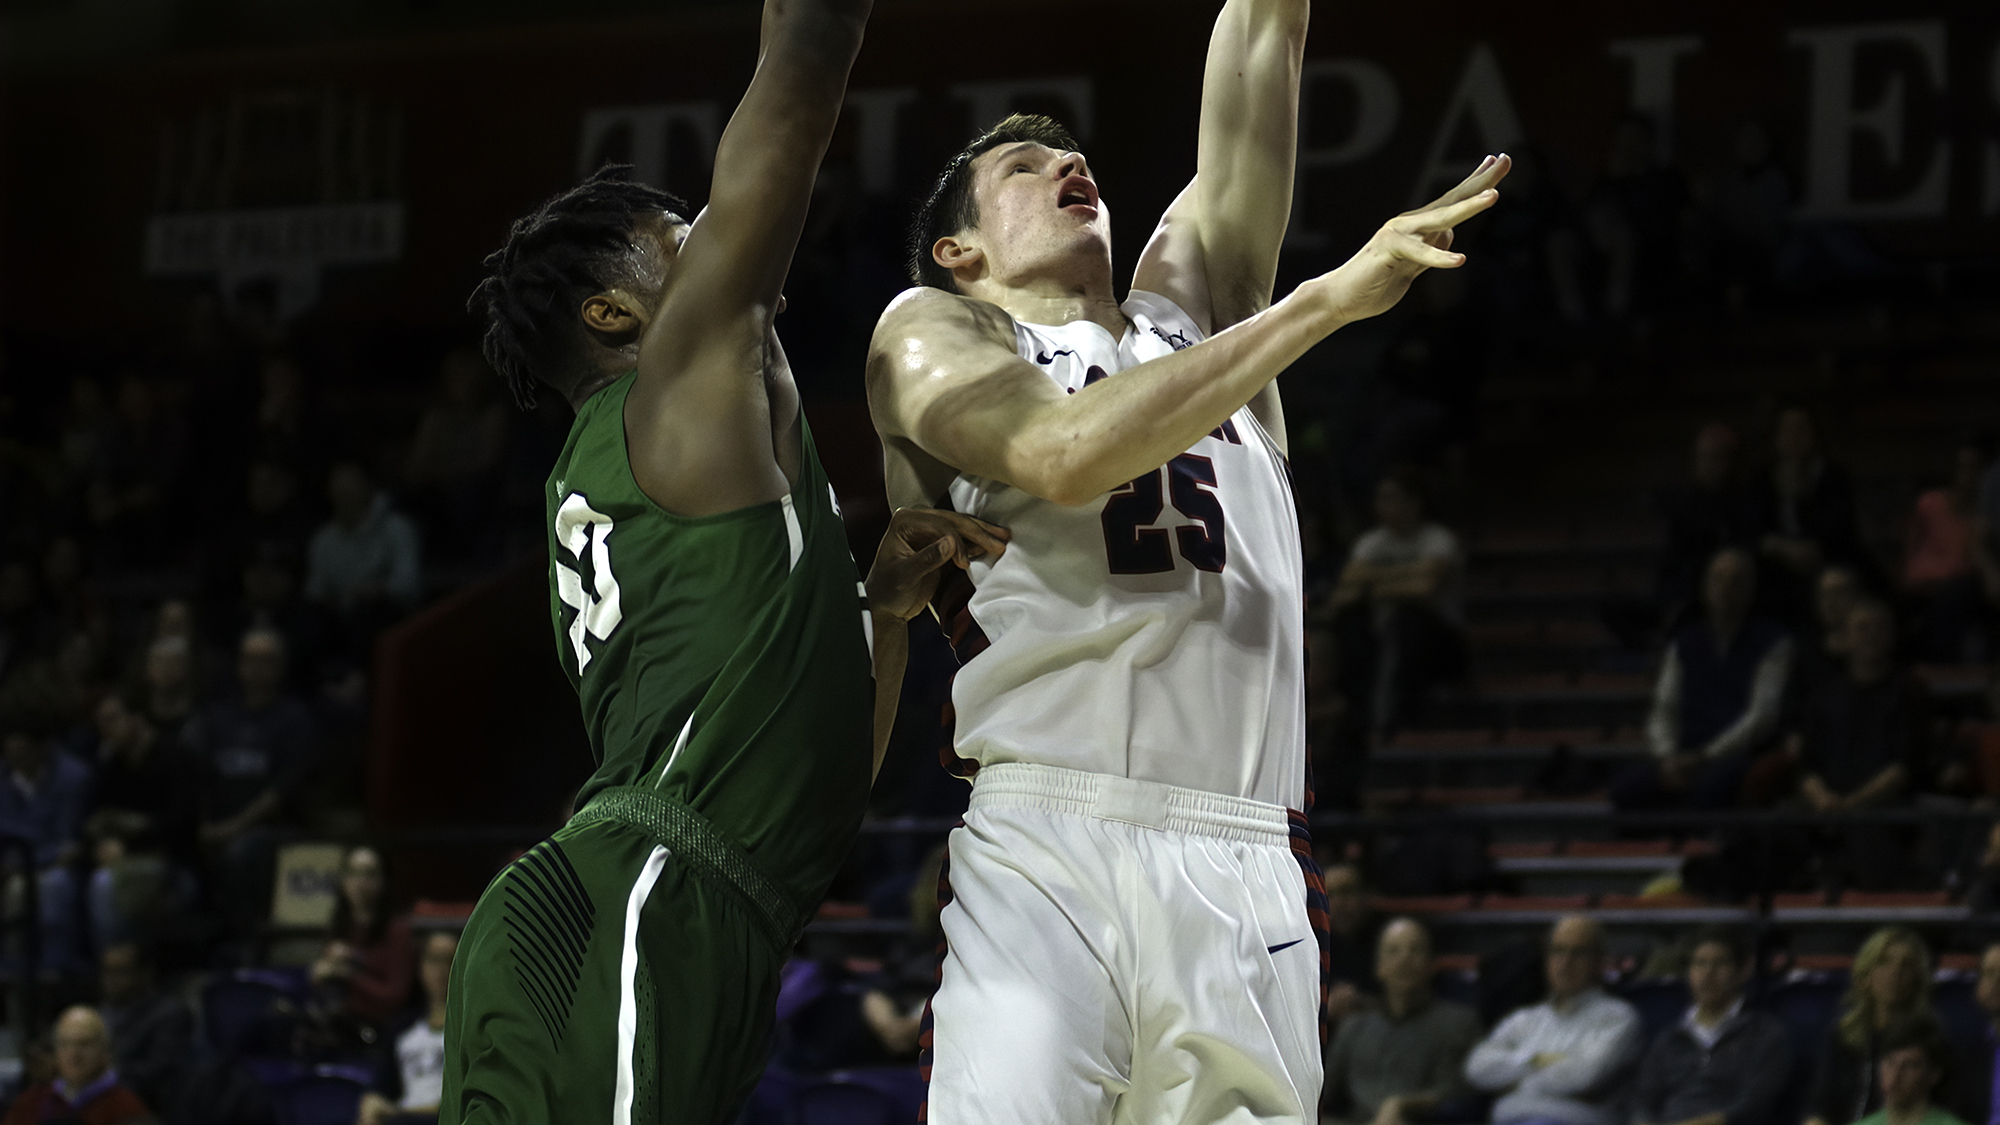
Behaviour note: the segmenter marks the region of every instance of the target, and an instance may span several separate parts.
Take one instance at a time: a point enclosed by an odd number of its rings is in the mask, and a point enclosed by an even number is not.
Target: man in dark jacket
[[[1660,1035],[1645,1053],[1638,1076],[1631,1120],[1637,1125],[1752,1125],[1772,1121],[1790,1066],[1791,1049],[1786,1027],[1771,1014],[1744,1009],[1743,991],[1749,965],[1737,939],[1726,931],[1711,929],[1697,935],[1688,971],[1688,984],[1695,1002],[1681,1022]]]

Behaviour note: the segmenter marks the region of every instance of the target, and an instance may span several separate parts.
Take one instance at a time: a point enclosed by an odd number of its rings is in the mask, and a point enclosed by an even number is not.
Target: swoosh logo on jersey
[[[1274,954],[1283,950],[1291,947],[1300,943],[1304,939],[1295,939],[1292,941],[1267,947],[1267,953]]]
[[[1037,362],[1044,365],[1052,363],[1056,358],[1066,355],[1075,355],[1074,351],[1070,349],[1060,349],[1052,353],[1042,352],[1037,355]]]

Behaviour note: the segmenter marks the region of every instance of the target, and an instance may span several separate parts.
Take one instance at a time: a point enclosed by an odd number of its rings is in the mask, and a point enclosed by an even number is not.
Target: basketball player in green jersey
[[[1005,532],[949,512],[898,511],[865,583],[860,583],[772,322],[870,0],[766,0],[760,65],[719,144],[711,205],[690,224],[679,201],[607,169],[516,223],[471,303],[487,320],[486,356],[526,402],[540,383],[567,397],[578,413],[547,490],[552,612],[560,661],[577,689],[597,764],[569,824],[503,871],[483,895],[463,938],[449,991],[442,1123],[703,1123],[729,1121],[762,1071],[782,962],[852,844],[893,715],[907,650],[905,622],[928,602],[941,566],[1004,550]]]

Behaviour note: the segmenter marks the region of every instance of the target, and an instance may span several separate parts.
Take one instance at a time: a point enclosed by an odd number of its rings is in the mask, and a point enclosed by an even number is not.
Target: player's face
[[[1108,214],[1082,153],[1062,152],[1035,142],[998,146],[975,159],[972,168],[972,190],[979,209],[978,227],[971,236],[985,253],[990,271],[1000,279],[1029,270],[1050,259],[1065,259],[1081,251],[1102,256],[1108,263],[1110,242]]]

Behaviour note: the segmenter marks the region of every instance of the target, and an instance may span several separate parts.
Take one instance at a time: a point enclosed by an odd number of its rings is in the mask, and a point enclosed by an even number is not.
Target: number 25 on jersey
[[[1198,570],[1221,574],[1227,562],[1224,513],[1220,499],[1212,490],[1218,483],[1212,459],[1190,453],[1177,456],[1161,469],[1134,479],[1110,495],[1101,511],[1108,571],[1113,574],[1148,574],[1175,570],[1174,548]],[[1173,528],[1171,545],[1168,529],[1151,526],[1161,517],[1168,499],[1180,514],[1198,523]]]

